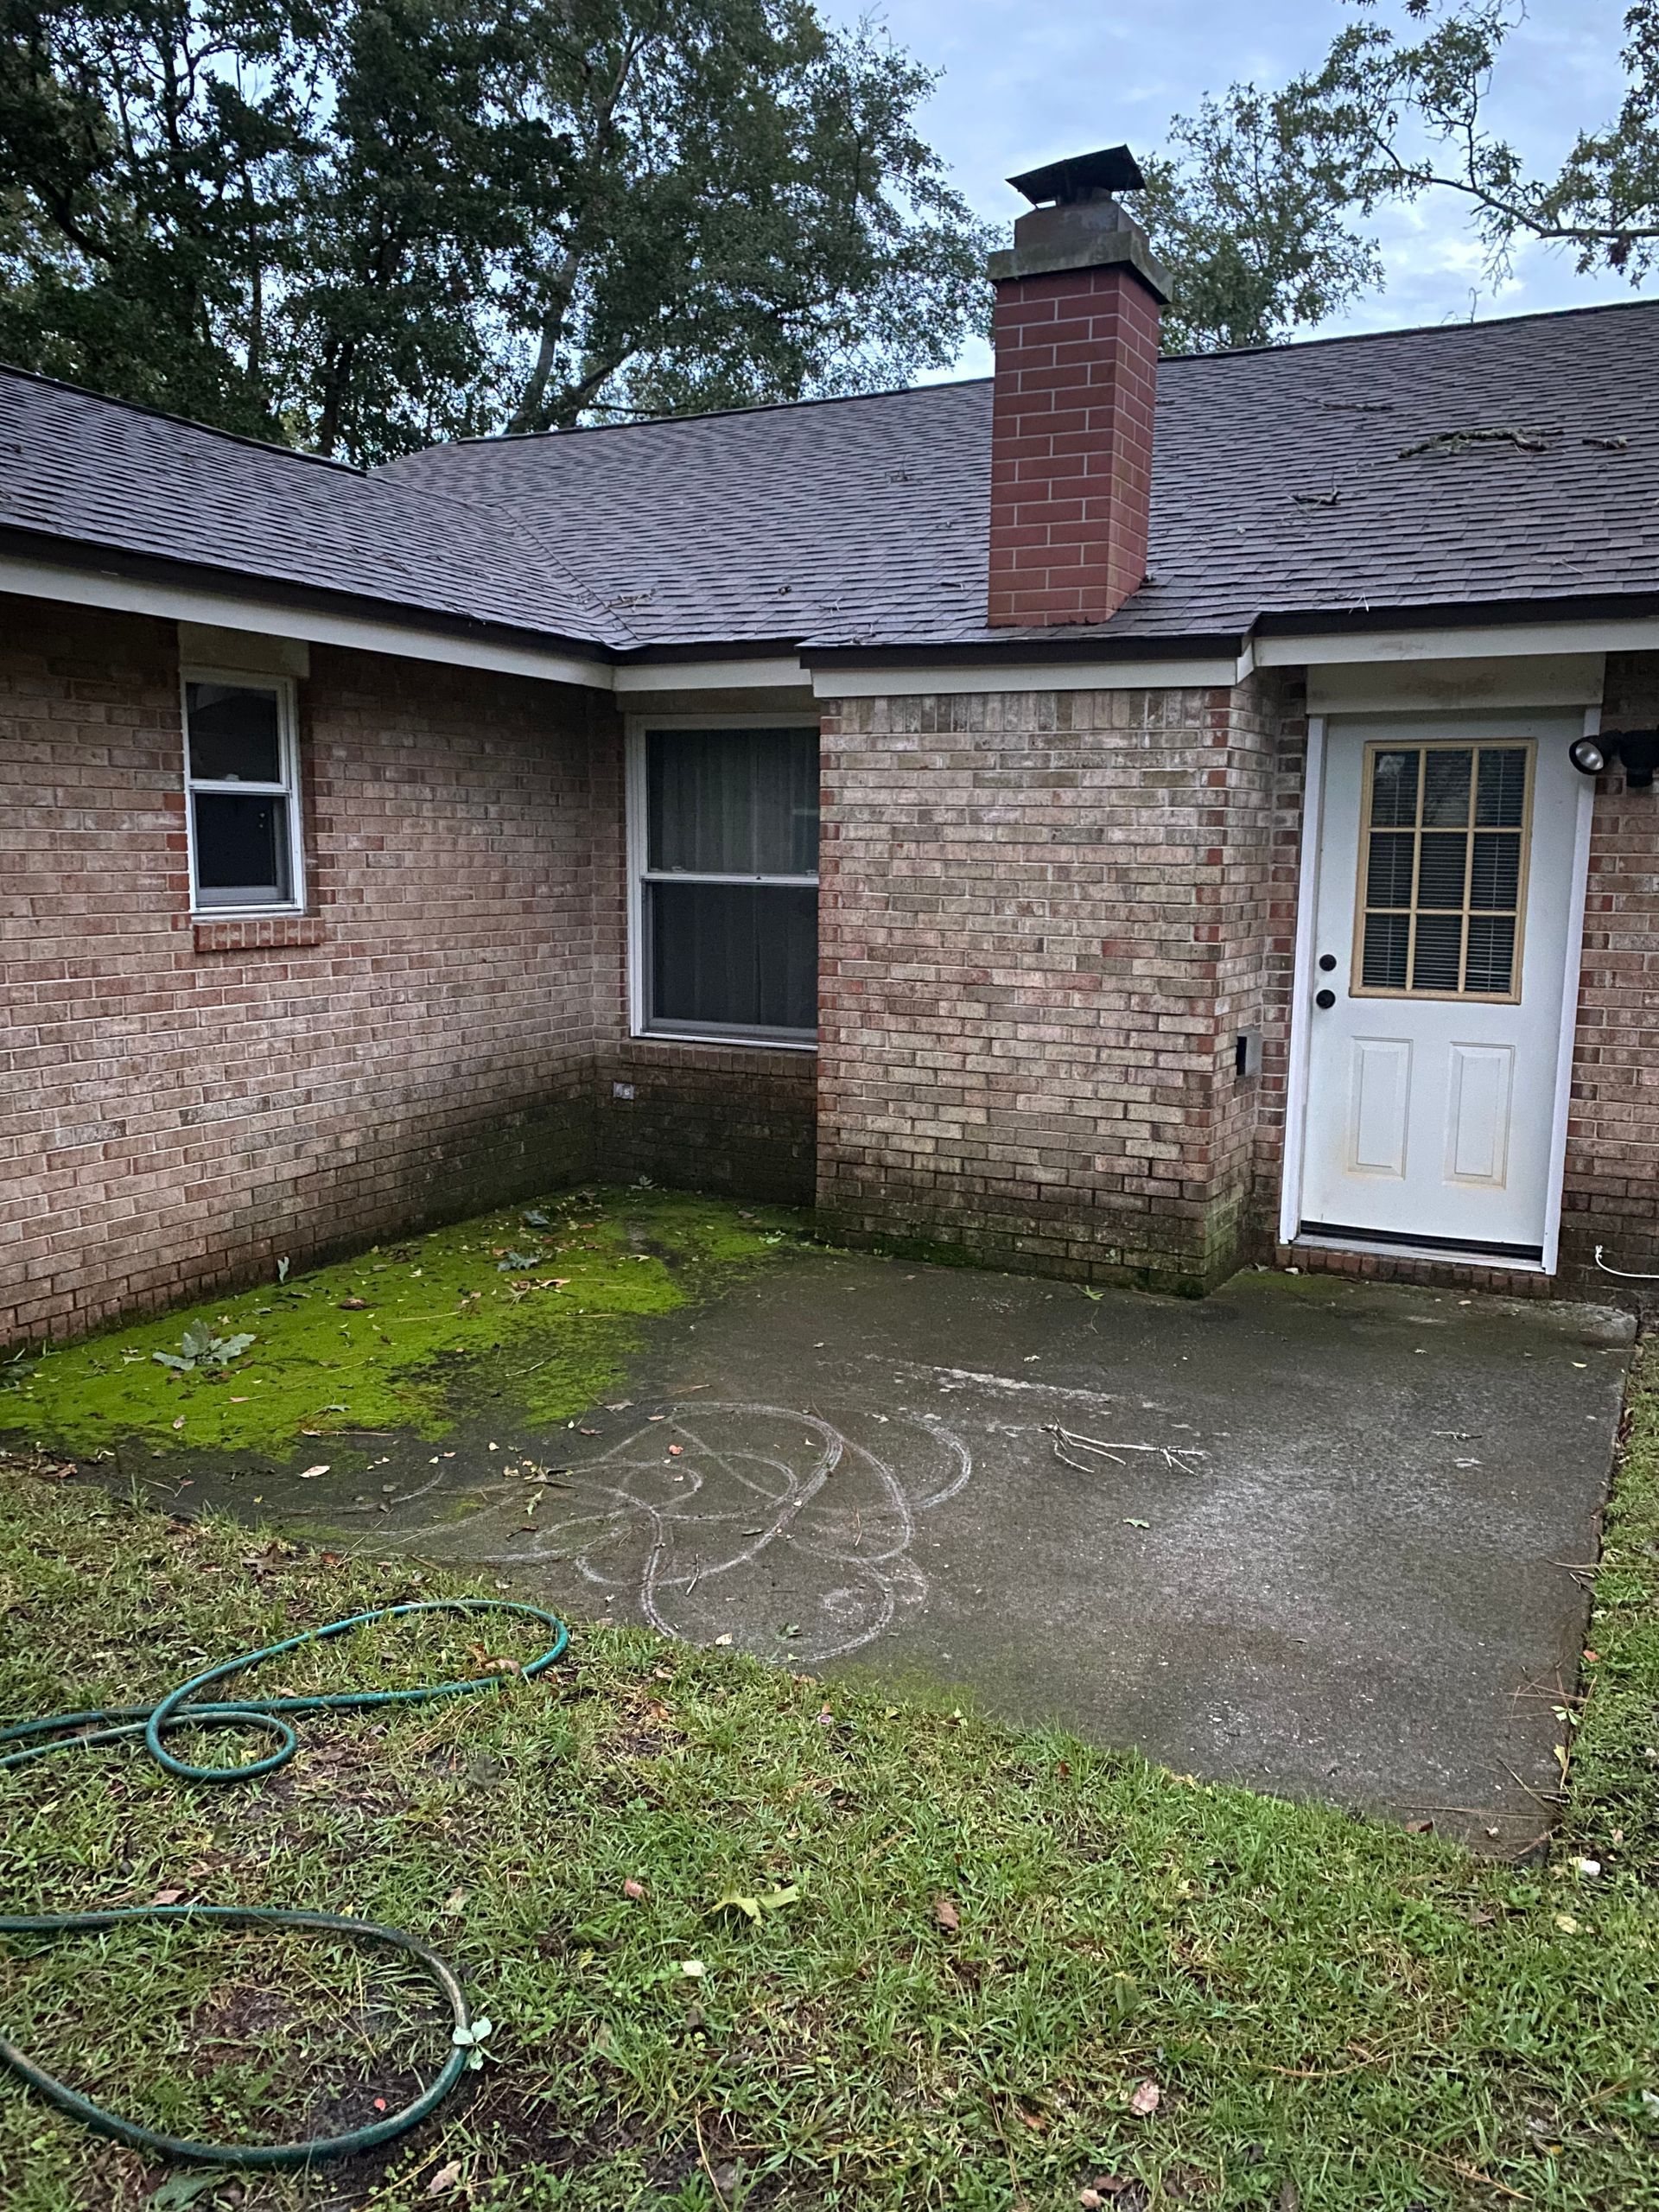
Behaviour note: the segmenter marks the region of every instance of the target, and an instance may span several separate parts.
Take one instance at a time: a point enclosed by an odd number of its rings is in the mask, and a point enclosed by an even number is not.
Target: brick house
[[[1251,1259],[1540,1293],[1659,1269],[1659,306],[1630,306],[1160,361],[1161,272],[1113,194],[1136,181],[1123,149],[1018,179],[1033,206],[996,262],[996,371],[990,380],[575,433],[450,444],[365,474],[16,373],[0,374],[0,724],[7,1040],[0,1113],[0,1340],[69,1333],[313,1254],[596,1173],[812,1202],[828,1227],[1056,1274],[1202,1289]]]

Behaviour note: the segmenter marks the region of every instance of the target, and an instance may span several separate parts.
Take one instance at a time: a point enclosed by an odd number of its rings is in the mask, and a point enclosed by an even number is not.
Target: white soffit
[[[1598,705],[1602,699],[1605,655],[1601,652],[1478,659],[1315,664],[1307,670],[1307,708],[1311,714]]]

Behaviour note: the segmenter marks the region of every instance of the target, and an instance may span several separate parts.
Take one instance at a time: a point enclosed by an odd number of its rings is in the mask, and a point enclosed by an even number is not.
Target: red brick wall
[[[315,1253],[594,1172],[786,1198],[810,1191],[818,1093],[817,1195],[830,1223],[852,1236],[935,1242],[1003,1265],[1199,1287],[1270,1247],[1278,1196],[1305,723],[1289,681],[1258,679],[1236,691],[1077,692],[842,702],[825,715],[822,1058],[627,1039],[620,730],[602,700],[558,686],[317,648],[302,696],[310,903],[303,918],[274,924],[190,923],[185,868],[176,644],[168,624],[9,601],[0,658],[0,891],[8,1029],[0,1105],[0,1338],[68,1333]],[[1562,1286],[1612,1292],[1589,1268],[1598,1242],[1618,1267],[1659,1269],[1659,792],[1627,792],[1615,772],[1598,797],[1566,1196]],[[1659,721],[1659,656],[1610,662],[1606,726]],[[1235,1078],[1235,1037],[1259,1026],[1267,1042],[1261,1079]]]
[[[1139,586],[1146,575],[1160,309],[1149,289],[1125,266],[1010,278],[996,285],[988,620],[994,626],[1105,621]]]
[[[1249,1224],[1256,1084],[1234,1077],[1235,1035],[1264,1018],[1268,985],[1276,742],[1295,700],[1255,681],[1240,690],[995,695],[839,702],[825,717],[819,1205],[843,1234],[938,1241],[1008,1265],[1199,1284],[1229,1272]]]
[[[627,1041],[622,750],[620,722],[599,695],[528,680],[317,647],[300,695],[308,856],[308,912],[273,921],[191,923],[186,860],[176,631],[160,621],[0,600],[0,990],[9,1014],[0,1110],[0,1339],[69,1334],[320,1252],[600,1172],[769,1197],[810,1197],[814,1060],[805,1056]]]
[[[7,1083],[0,1109],[0,1338],[73,1332],[326,1247],[459,1211],[588,1170],[592,1150],[592,1058],[617,950],[595,902],[596,855],[613,825],[595,821],[594,756],[616,749],[613,720],[580,691],[319,648],[301,691],[311,913],[299,924],[192,926],[188,915],[175,632],[162,622],[9,602],[0,663],[0,892],[6,919]]]
[[[623,1038],[603,1063],[599,1093],[599,1145],[601,1172],[620,1182],[645,1175],[659,1183],[782,1203],[810,1205],[814,1194],[817,1058],[810,1053]]]
[[[1592,834],[1563,1210],[1562,1280],[1585,1294],[1622,1295],[1658,1303],[1659,1283],[1622,1287],[1594,1268],[1593,1248],[1603,1244],[1607,1264],[1631,1271],[1659,1274],[1659,786],[1629,791],[1620,769],[1599,779]],[[1610,655],[1602,721],[1606,730],[1659,726],[1659,655]]]

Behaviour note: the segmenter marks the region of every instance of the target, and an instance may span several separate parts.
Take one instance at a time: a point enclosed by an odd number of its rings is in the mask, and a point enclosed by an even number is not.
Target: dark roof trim
[[[747,638],[730,641],[658,642],[633,647],[613,649],[611,657],[620,665],[693,664],[715,660],[767,659],[796,655],[802,649],[799,632],[766,639]]]
[[[0,525],[0,552],[49,567],[111,576],[226,599],[260,601],[298,611],[308,611],[534,652],[558,653],[607,667],[628,656],[603,643],[550,631],[492,621],[407,602],[295,583],[251,571],[132,553],[93,542]]]
[[[1069,664],[1188,659],[1209,654],[1237,656],[1248,644],[1249,632],[1164,634],[1152,638],[1068,635],[1024,631],[1010,632],[1005,641],[947,639],[882,645],[803,645],[799,652],[804,667],[906,668],[942,663],[991,666],[1005,662]]]
[[[1659,590],[1492,601],[1387,604],[1343,610],[1278,611],[1258,617],[1250,633],[1256,637],[1343,634],[1434,628],[1525,626],[1549,622],[1639,619],[1659,615]]]

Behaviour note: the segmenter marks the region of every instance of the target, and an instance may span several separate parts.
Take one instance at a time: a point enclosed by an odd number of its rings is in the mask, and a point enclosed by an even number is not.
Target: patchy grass
[[[165,1448],[281,1451],[303,1433],[405,1428],[435,1437],[485,1386],[504,1382],[531,1423],[563,1421],[616,1386],[643,1321],[714,1291],[800,1234],[800,1216],[671,1192],[581,1191],[494,1213],[232,1297],[206,1302],[0,1369],[0,1430],[60,1452],[86,1453],[128,1439]],[[223,1367],[209,1358],[185,1372],[156,1357],[179,1358],[192,1328],[224,1344],[245,1335],[249,1345]]]
[[[1604,1526],[1602,1557],[1596,1580],[1586,1679],[1589,1689],[1573,1750],[1570,1817],[1582,1852],[1612,1866],[1630,1867],[1659,1886],[1659,1338],[1649,1338],[1639,1353],[1621,1451],[1621,1469]]]
[[[1058,2212],[1091,2188],[1105,2204],[1381,2212],[1525,2205],[1629,2212],[1659,2204],[1659,1916],[1643,1722],[1656,1688],[1649,1547],[1657,1418],[1651,1368],[1635,1422],[1596,1632],[1602,1656],[1573,1784],[1574,1834],[1624,1832],[1597,1878],[1575,1867],[1576,1839],[1543,1866],[1495,1868],[1427,1837],[1167,1775],[1135,1757],[769,1669],[735,1653],[586,1629],[554,1677],[448,1706],[307,1726],[296,1763],[264,1784],[181,1789],[126,1750],[73,1752],[0,1779],[3,1892],[15,1910],[51,1910],[184,1897],[342,1908],[422,1932],[456,1961],[496,2028],[493,2063],[404,2148],[306,2177],[205,2177],[196,2206],[426,2212],[447,2203],[566,2212]],[[25,2048],[106,2101],[179,2130],[305,2133],[359,2122],[438,2063],[442,2044],[419,1993],[339,1946],[152,1931],[4,1950],[0,2022]],[[299,1550],[223,1522],[196,1526],[14,1470],[0,1526],[0,1708],[13,1714],[155,1695],[203,1661],[373,1603],[481,1586]],[[164,2176],[0,2082],[0,2182],[14,2212],[141,2205]],[[334,1646],[282,1680],[387,1685],[453,1672],[475,1632],[427,1630]],[[752,1922],[727,1897],[800,1893]]]

